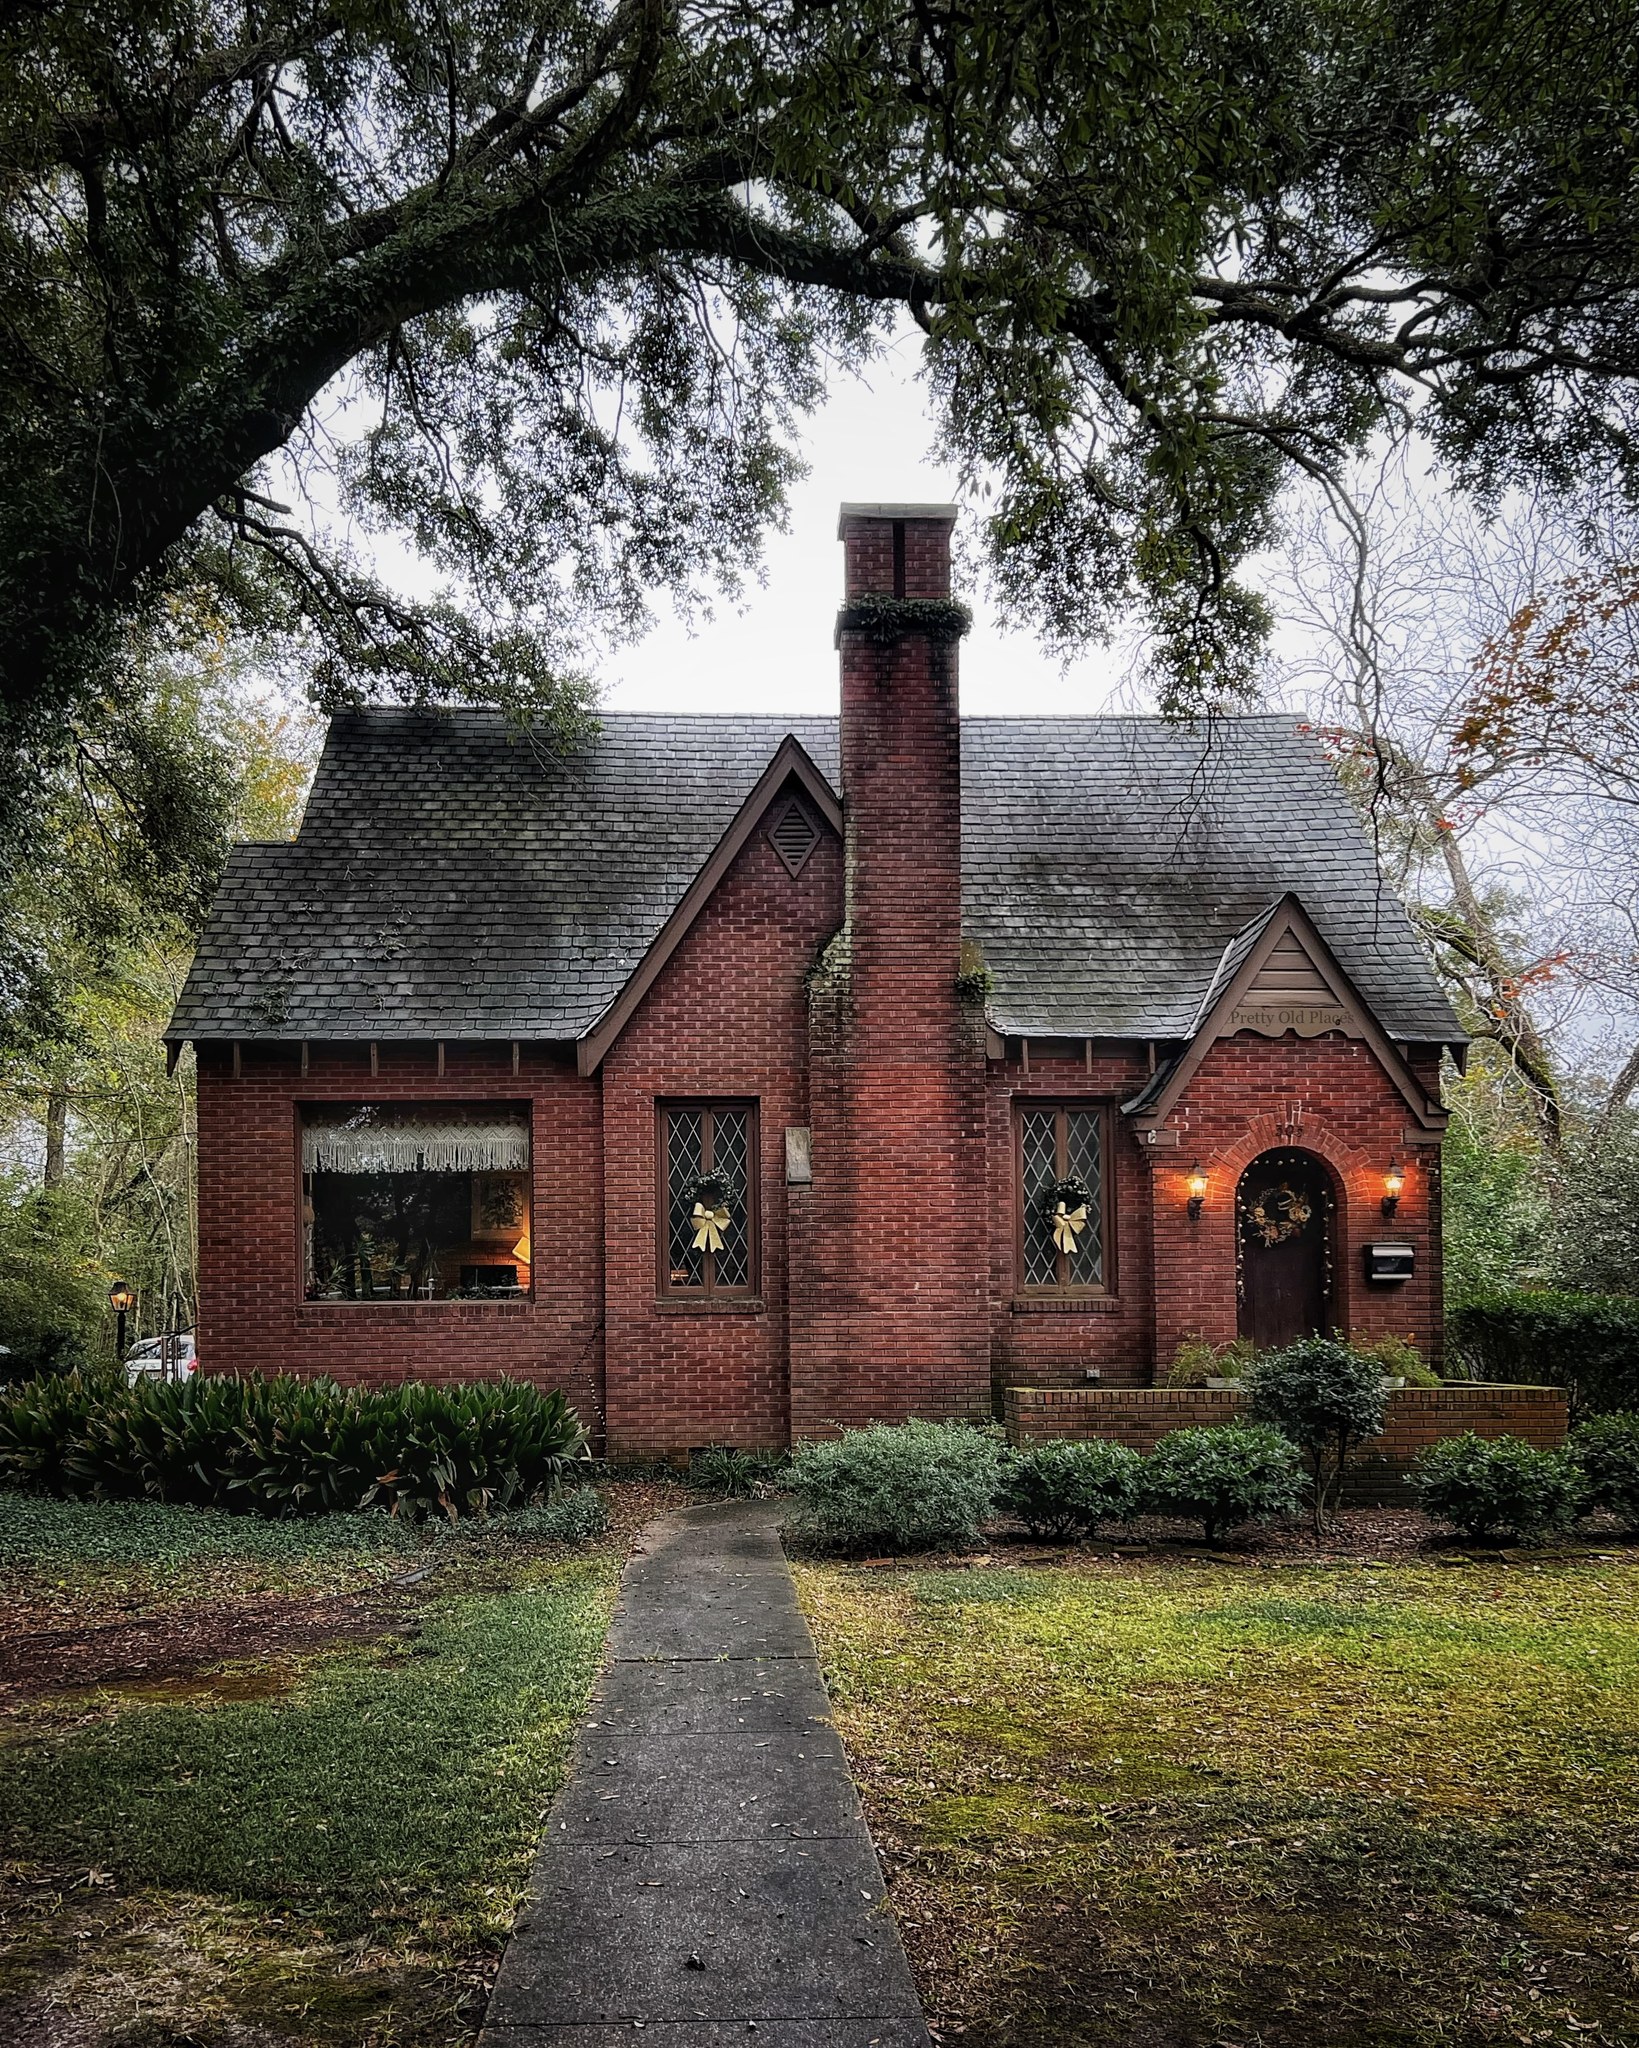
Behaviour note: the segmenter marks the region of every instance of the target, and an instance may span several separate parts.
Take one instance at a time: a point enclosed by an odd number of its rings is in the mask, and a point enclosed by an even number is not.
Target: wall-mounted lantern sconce
[[[1192,1165],[1186,1183],[1188,1191],[1187,1213],[1191,1220],[1197,1220],[1202,1211],[1208,1187],[1208,1176],[1197,1159]]]
[[[1381,1203],[1381,1212],[1386,1217],[1393,1217],[1396,1213],[1405,1182],[1405,1170],[1392,1156],[1384,1178],[1384,1191]]]

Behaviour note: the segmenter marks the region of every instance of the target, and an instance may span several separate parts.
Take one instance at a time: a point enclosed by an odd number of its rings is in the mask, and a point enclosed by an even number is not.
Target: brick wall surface
[[[834,949],[812,995],[809,1048],[814,1184],[791,1201],[791,1427],[801,1437],[877,1418],[989,1414],[991,1394],[982,1216],[985,1179],[983,1025],[956,997],[961,935],[957,646],[911,631],[885,646],[851,629],[840,634],[842,783],[846,817],[845,948]],[[895,592],[896,542],[890,519],[845,520],[845,596]],[[949,525],[939,520],[903,521],[904,596],[943,597],[949,592]]]
[[[448,1046],[441,1077],[434,1045],[381,1045],[373,1076],[368,1045],[312,1046],[305,1078],[297,1046],[245,1045],[237,1078],[229,1046],[198,1047],[199,1183],[199,1353],[209,1370],[327,1374],[347,1383],[511,1377],[565,1389],[585,1419],[594,1424],[602,1408],[601,1133],[597,1084],[577,1075],[571,1056],[524,1047],[514,1076],[510,1046]],[[524,1302],[309,1303],[303,1298],[298,1112],[302,1102],[440,1101],[528,1103],[531,1114],[535,1183],[533,1296]],[[575,1189],[578,1214],[570,1227],[542,1210],[542,1190]]]
[[[1416,1454],[1437,1440],[1471,1431],[1489,1440],[1509,1434],[1543,1448],[1564,1442],[1569,1415],[1564,1391],[1554,1388],[1453,1382],[1441,1388],[1407,1388],[1390,1393],[1385,1433],[1362,1444],[1355,1456],[1347,1497],[1359,1503],[1405,1504],[1412,1498],[1406,1476]],[[1004,1417],[1010,1441],[1025,1444],[1061,1439],[1118,1441],[1147,1455],[1161,1437],[1181,1428],[1227,1424],[1245,1410],[1245,1397],[1231,1390],[1151,1388],[1121,1389],[1009,1387],[1004,1394]]]
[[[761,831],[751,836],[601,1069],[606,1190],[604,1246],[608,1291],[607,1419],[610,1448],[623,1455],[670,1453],[714,1443],[763,1448],[786,1443],[788,1294],[784,1130],[807,1122],[805,980],[819,948],[841,921],[841,846],[828,829],[796,878],[791,876]],[[665,1098],[755,1100],[760,1130],[761,1286],[753,1304],[660,1297],[658,1286],[658,1143],[656,1102]]]

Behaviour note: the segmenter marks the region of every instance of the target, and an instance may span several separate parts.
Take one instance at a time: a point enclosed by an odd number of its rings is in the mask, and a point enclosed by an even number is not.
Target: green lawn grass
[[[0,1752],[0,1830],[12,1904],[0,1967],[0,2035],[55,2003],[83,2015],[87,2040],[149,2045],[258,2039],[376,2044],[469,2039],[482,1978],[508,1930],[533,1847],[600,1657],[620,1561],[615,1544],[578,1556],[501,1527],[476,1534],[401,1531],[367,1516],[281,1526],[160,1508],[113,1511],[0,1497],[1,1590],[32,1604],[67,1598],[80,1613],[101,1594],[185,1622],[192,1591],[251,1598],[268,1587],[331,1589],[433,1566],[396,1632],[380,1639],[32,1701],[11,1716]]]
[[[1121,2043],[1127,2048],[1265,2047],[1639,2041],[1639,1569],[1610,1562],[1259,1568],[1144,1559],[1058,1568],[872,1571],[804,1565],[798,1578],[890,1880],[893,1903],[935,2025],[982,2048]]]

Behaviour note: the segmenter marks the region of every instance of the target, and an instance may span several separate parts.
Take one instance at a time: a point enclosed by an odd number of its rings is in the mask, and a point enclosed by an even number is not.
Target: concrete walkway
[[[776,2048],[929,2048],[929,2039],[872,1848],[777,1532],[779,1509],[768,1503],[728,1503],[676,1513],[651,1526],[625,1574],[605,1666],[490,2003],[480,2048],[601,2048],[642,2036],[667,2048],[704,2048],[751,2040]]]

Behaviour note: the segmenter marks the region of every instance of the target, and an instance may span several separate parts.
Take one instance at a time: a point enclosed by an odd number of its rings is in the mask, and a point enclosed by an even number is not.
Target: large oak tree
[[[833,359],[853,360],[907,312],[924,329],[930,381],[952,450],[987,496],[983,535],[1013,612],[1069,640],[1136,600],[1150,611],[1165,696],[1184,705],[1245,682],[1265,619],[1236,569],[1263,541],[1284,478],[1331,471],[1386,424],[1414,421],[1459,485],[1635,478],[1637,9],[1618,0],[586,0],[15,0],[0,31],[0,769],[14,794],[115,702],[132,638],[259,628],[302,648],[322,702],[357,691],[499,703],[565,731],[582,702],[572,672],[588,630],[632,623],[648,590],[734,575],[779,510],[799,430]],[[446,580],[438,602],[406,603],[279,499],[268,466],[280,454],[323,469],[347,516],[406,532]]]

